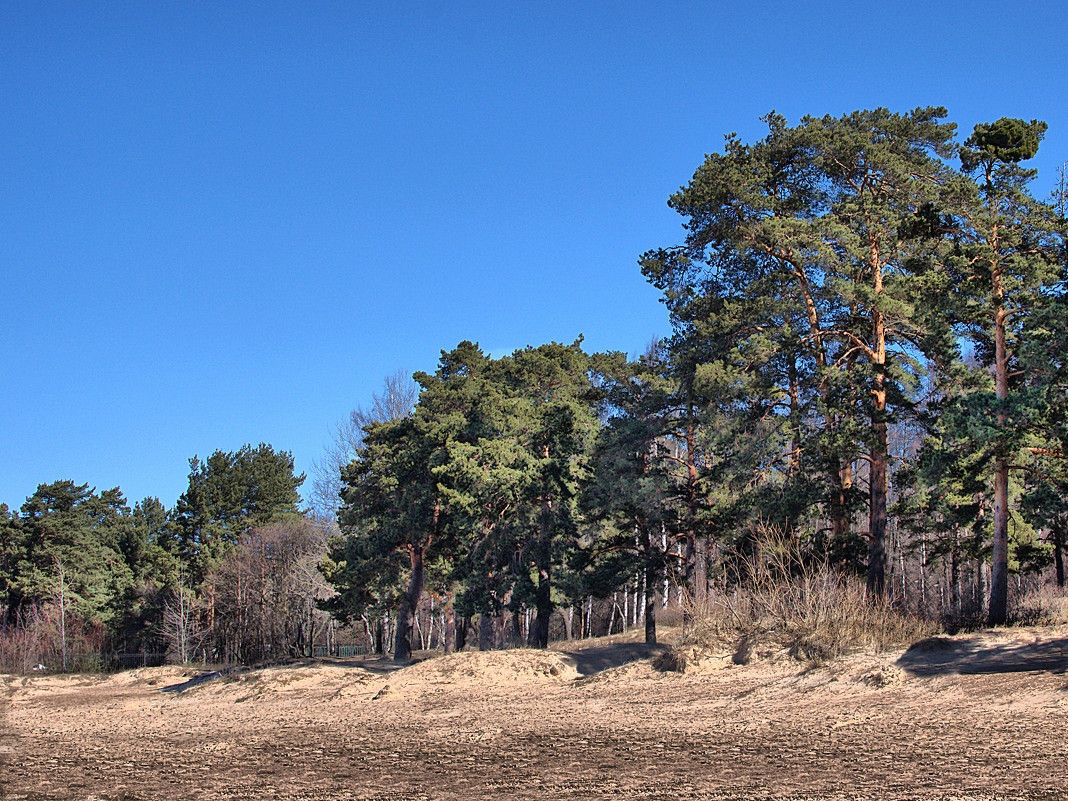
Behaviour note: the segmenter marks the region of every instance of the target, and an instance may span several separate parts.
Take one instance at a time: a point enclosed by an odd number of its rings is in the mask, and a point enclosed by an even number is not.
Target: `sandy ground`
[[[989,632],[924,641],[907,651],[850,656],[820,668],[807,667],[781,654],[760,654],[747,666],[732,665],[729,654],[713,655],[685,674],[657,671],[644,645],[617,641],[561,651],[468,653],[435,658],[399,670],[383,662],[301,663],[200,680],[194,673],[175,668],[142,669],[106,677],[0,677],[0,796],[12,799],[557,799],[1060,799],[1068,796],[1068,627]]]

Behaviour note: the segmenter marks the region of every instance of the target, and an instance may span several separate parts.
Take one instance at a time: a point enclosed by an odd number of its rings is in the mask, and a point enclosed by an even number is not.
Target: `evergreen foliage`
[[[30,624],[52,642],[52,652],[63,655],[63,666],[75,664],[68,658],[74,650],[90,648],[98,652],[160,651],[169,648],[167,612],[176,596],[190,602],[189,613],[199,617],[186,619],[187,627],[205,631],[198,641],[222,657],[224,641],[207,636],[223,634],[214,606],[227,588],[219,568],[231,565],[239,546],[246,548],[251,534],[272,523],[299,517],[297,491],[304,476],[293,476],[293,456],[264,445],[228,454],[217,452],[204,463],[192,458],[189,487],[171,512],[156,498],[145,498],[131,508],[118,487],[101,492],[68,480],[39,485],[16,515],[5,506],[0,507],[0,636]],[[183,659],[192,656],[192,651],[182,650]]]
[[[394,374],[366,413],[358,407],[315,474],[315,525],[302,517],[293,456],[266,444],[189,460],[188,487],[170,511],[155,497],[129,505],[118,487],[100,492],[69,480],[40,485],[17,511],[0,504],[0,634],[57,612],[65,665],[70,620],[113,650],[169,648],[176,657],[244,661],[309,652],[325,611],[344,624],[359,621],[376,641],[392,620],[394,659],[408,660],[421,640],[420,610],[433,614],[446,650],[463,646],[471,620],[480,620],[480,648],[502,640],[509,615],[512,642],[547,647],[555,610],[582,608],[592,629],[592,598],[640,597],[647,641],[655,643],[657,610],[684,587],[698,612],[715,597],[759,578],[760,532],[775,530],[790,555],[776,575],[865,575],[868,597],[884,610],[908,604],[910,571],[919,578],[917,610],[928,611],[925,578],[934,565],[946,570],[938,609],[951,625],[977,622],[981,610],[994,625],[1011,619],[1009,575],[1052,568],[1063,588],[1068,537],[1068,253],[1064,188],[1047,204],[1029,193],[1036,173],[1021,166],[1039,150],[1046,123],[1008,118],[977,125],[962,143],[940,107],[901,113],[878,109],[790,122],[774,112],[764,118],[768,134],[751,144],[731,133],[667,202],[683,218],[683,242],[646,251],[638,263],[671,312],[672,334],[637,358],[553,342],[493,358],[469,340],[442,354],[435,373]]]

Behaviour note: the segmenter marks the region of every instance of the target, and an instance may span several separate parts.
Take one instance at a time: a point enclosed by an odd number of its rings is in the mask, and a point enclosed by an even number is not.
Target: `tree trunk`
[[[1065,549],[1064,538],[1058,531],[1056,539],[1053,540],[1053,563],[1056,567],[1057,573],[1057,586],[1064,590],[1065,586]]]
[[[403,662],[410,661],[412,656],[411,632],[417,607],[423,591],[424,581],[423,546],[410,546],[411,570],[411,577],[408,590],[402,597],[397,616],[394,655],[394,662]]]
[[[260,651],[260,659],[265,658],[272,639],[268,630],[267,595],[265,570],[266,566],[265,544],[262,535],[259,540],[260,555],[259,562],[259,577],[260,581],[258,605],[259,609]]]
[[[486,651],[492,650],[494,645],[494,617],[486,613],[481,613],[479,620],[479,651]]]
[[[1050,537],[1049,542],[1053,547],[1053,567],[1056,578],[1057,586],[1064,590],[1065,582],[1065,527],[1060,523],[1064,519],[1063,515],[1058,517],[1057,522],[1050,526]]]
[[[57,558],[55,565],[58,575],[59,586],[60,634],[63,672],[67,672],[69,667],[68,658],[65,619],[66,605],[65,601],[66,597],[65,588],[65,567]]]
[[[471,621],[469,617],[465,616],[460,616],[456,625],[456,647],[457,651],[462,651],[465,649],[470,630],[470,625]]]
[[[708,545],[707,538],[699,536],[697,523],[698,489],[698,474],[696,462],[696,428],[693,411],[691,408],[685,435],[687,479],[687,529],[686,533],[689,561],[691,590],[696,608],[702,610],[707,599],[707,561]]]
[[[1005,624],[1007,617],[1008,560],[1008,459],[1004,453],[999,453],[995,460],[993,512],[992,557],[990,588],[989,625],[993,626]],[[1000,404],[1008,399],[1008,357],[1005,326],[1006,315],[1000,304],[995,316],[995,368],[996,396]],[[1004,437],[1005,413],[999,408],[997,417],[1000,437]],[[999,276],[995,271],[995,294],[1001,296]]]
[[[1057,586],[1063,590],[1065,583],[1064,546],[1064,530],[1057,526],[1053,531],[1054,560],[1055,564]]]
[[[959,532],[955,532],[954,538],[955,540],[953,548],[950,555],[950,580],[951,592],[950,605],[954,616],[959,617],[961,609],[960,556],[958,542],[959,536]]]
[[[443,641],[443,649],[446,654],[455,652],[458,648],[458,633],[457,618],[454,607],[450,599],[446,604],[444,612]]]
[[[918,611],[921,617],[927,616],[927,604],[926,600],[927,592],[927,578],[926,574],[927,560],[926,534],[921,531],[921,557],[919,565],[920,598]]]
[[[364,628],[365,637],[368,643],[369,648],[373,651],[377,651],[377,639],[375,635],[375,631],[365,613],[361,617]],[[329,641],[328,643],[328,650],[329,648]]]
[[[545,499],[541,510],[538,576],[538,584],[536,592],[536,618],[530,633],[530,644],[538,648],[547,648],[549,640],[549,623],[553,608],[551,597],[552,537],[552,511],[550,501]]]
[[[699,614],[703,614],[707,611],[708,595],[708,574],[709,546],[708,537],[698,536],[695,541],[694,566],[694,578],[695,602]]]
[[[645,643],[650,644],[656,644],[657,640],[656,627],[656,567],[649,558],[645,567],[644,615],[645,621]],[[646,543],[647,553],[651,550],[651,539],[646,531]]]
[[[522,614],[519,609],[512,610],[511,631],[511,643],[513,647],[522,646],[525,642],[522,619]]]
[[[667,608],[670,600],[670,583],[667,564],[669,560],[669,547],[667,537],[665,524],[661,521],[661,550],[665,557],[665,567],[663,580],[662,597],[662,608]],[[674,550],[674,544],[670,547]],[[669,569],[673,570],[673,566]]]
[[[887,480],[886,422],[875,425],[876,442],[871,457],[870,482],[869,553],[869,562],[867,576],[867,591],[870,598],[881,598],[885,591],[886,549],[885,544],[887,522],[886,501]]]
[[[789,457],[789,472],[792,476],[799,471],[802,445],[801,416],[798,375],[796,360],[796,356],[791,356],[789,364],[789,386],[788,390],[790,411],[791,449]]]
[[[849,505],[849,492],[852,488],[853,477],[851,461],[836,455],[832,459],[831,468],[835,478],[831,516],[832,532],[831,540],[833,545],[839,548],[842,554],[847,552],[846,545],[851,533],[851,517]],[[848,567],[840,558],[838,568],[844,568]]]
[[[995,459],[995,467],[993,491],[994,493],[992,558],[990,584],[990,601],[988,621],[989,625],[995,626],[1004,624],[1007,618],[1008,564],[1008,461],[1001,456]]]
[[[885,324],[881,313],[876,309],[872,310],[873,331],[873,346],[872,429],[873,438],[870,459],[869,558],[867,577],[867,595],[872,599],[881,598],[885,591],[886,555],[885,542],[887,523],[888,435],[886,416],[886,337]],[[875,270],[875,292],[880,295],[882,288],[882,271]]]

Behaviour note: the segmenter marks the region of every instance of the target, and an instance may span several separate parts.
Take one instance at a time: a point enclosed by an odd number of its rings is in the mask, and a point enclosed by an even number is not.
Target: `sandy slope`
[[[193,674],[174,668],[136,670],[110,677],[0,677],[0,796],[13,799],[340,799],[563,798],[714,799],[741,798],[926,799],[1068,799],[1068,627],[995,632],[926,641],[906,652],[854,656],[814,670],[782,656],[765,655],[745,667],[733,666],[728,654],[712,655],[686,675],[656,671],[642,646],[627,642],[601,643],[571,653],[523,651],[455,654],[396,670],[384,662],[308,663],[252,671],[195,683]]]

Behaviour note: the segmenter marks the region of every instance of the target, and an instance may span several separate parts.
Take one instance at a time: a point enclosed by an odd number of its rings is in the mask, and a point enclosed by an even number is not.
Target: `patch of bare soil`
[[[781,654],[761,653],[742,666],[729,653],[700,655],[682,674],[653,668],[654,650],[632,642],[595,642],[586,647],[455,654],[397,669],[382,661],[308,662],[212,676],[204,680],[178,668],[143,669],[107,677],[0,677],[0,796],[11,799],[301,799],[752,799],[1064,799],[1068,791],[1068,627],[998,631],[926,640],[897,653],[855,655],[816,669]]]

